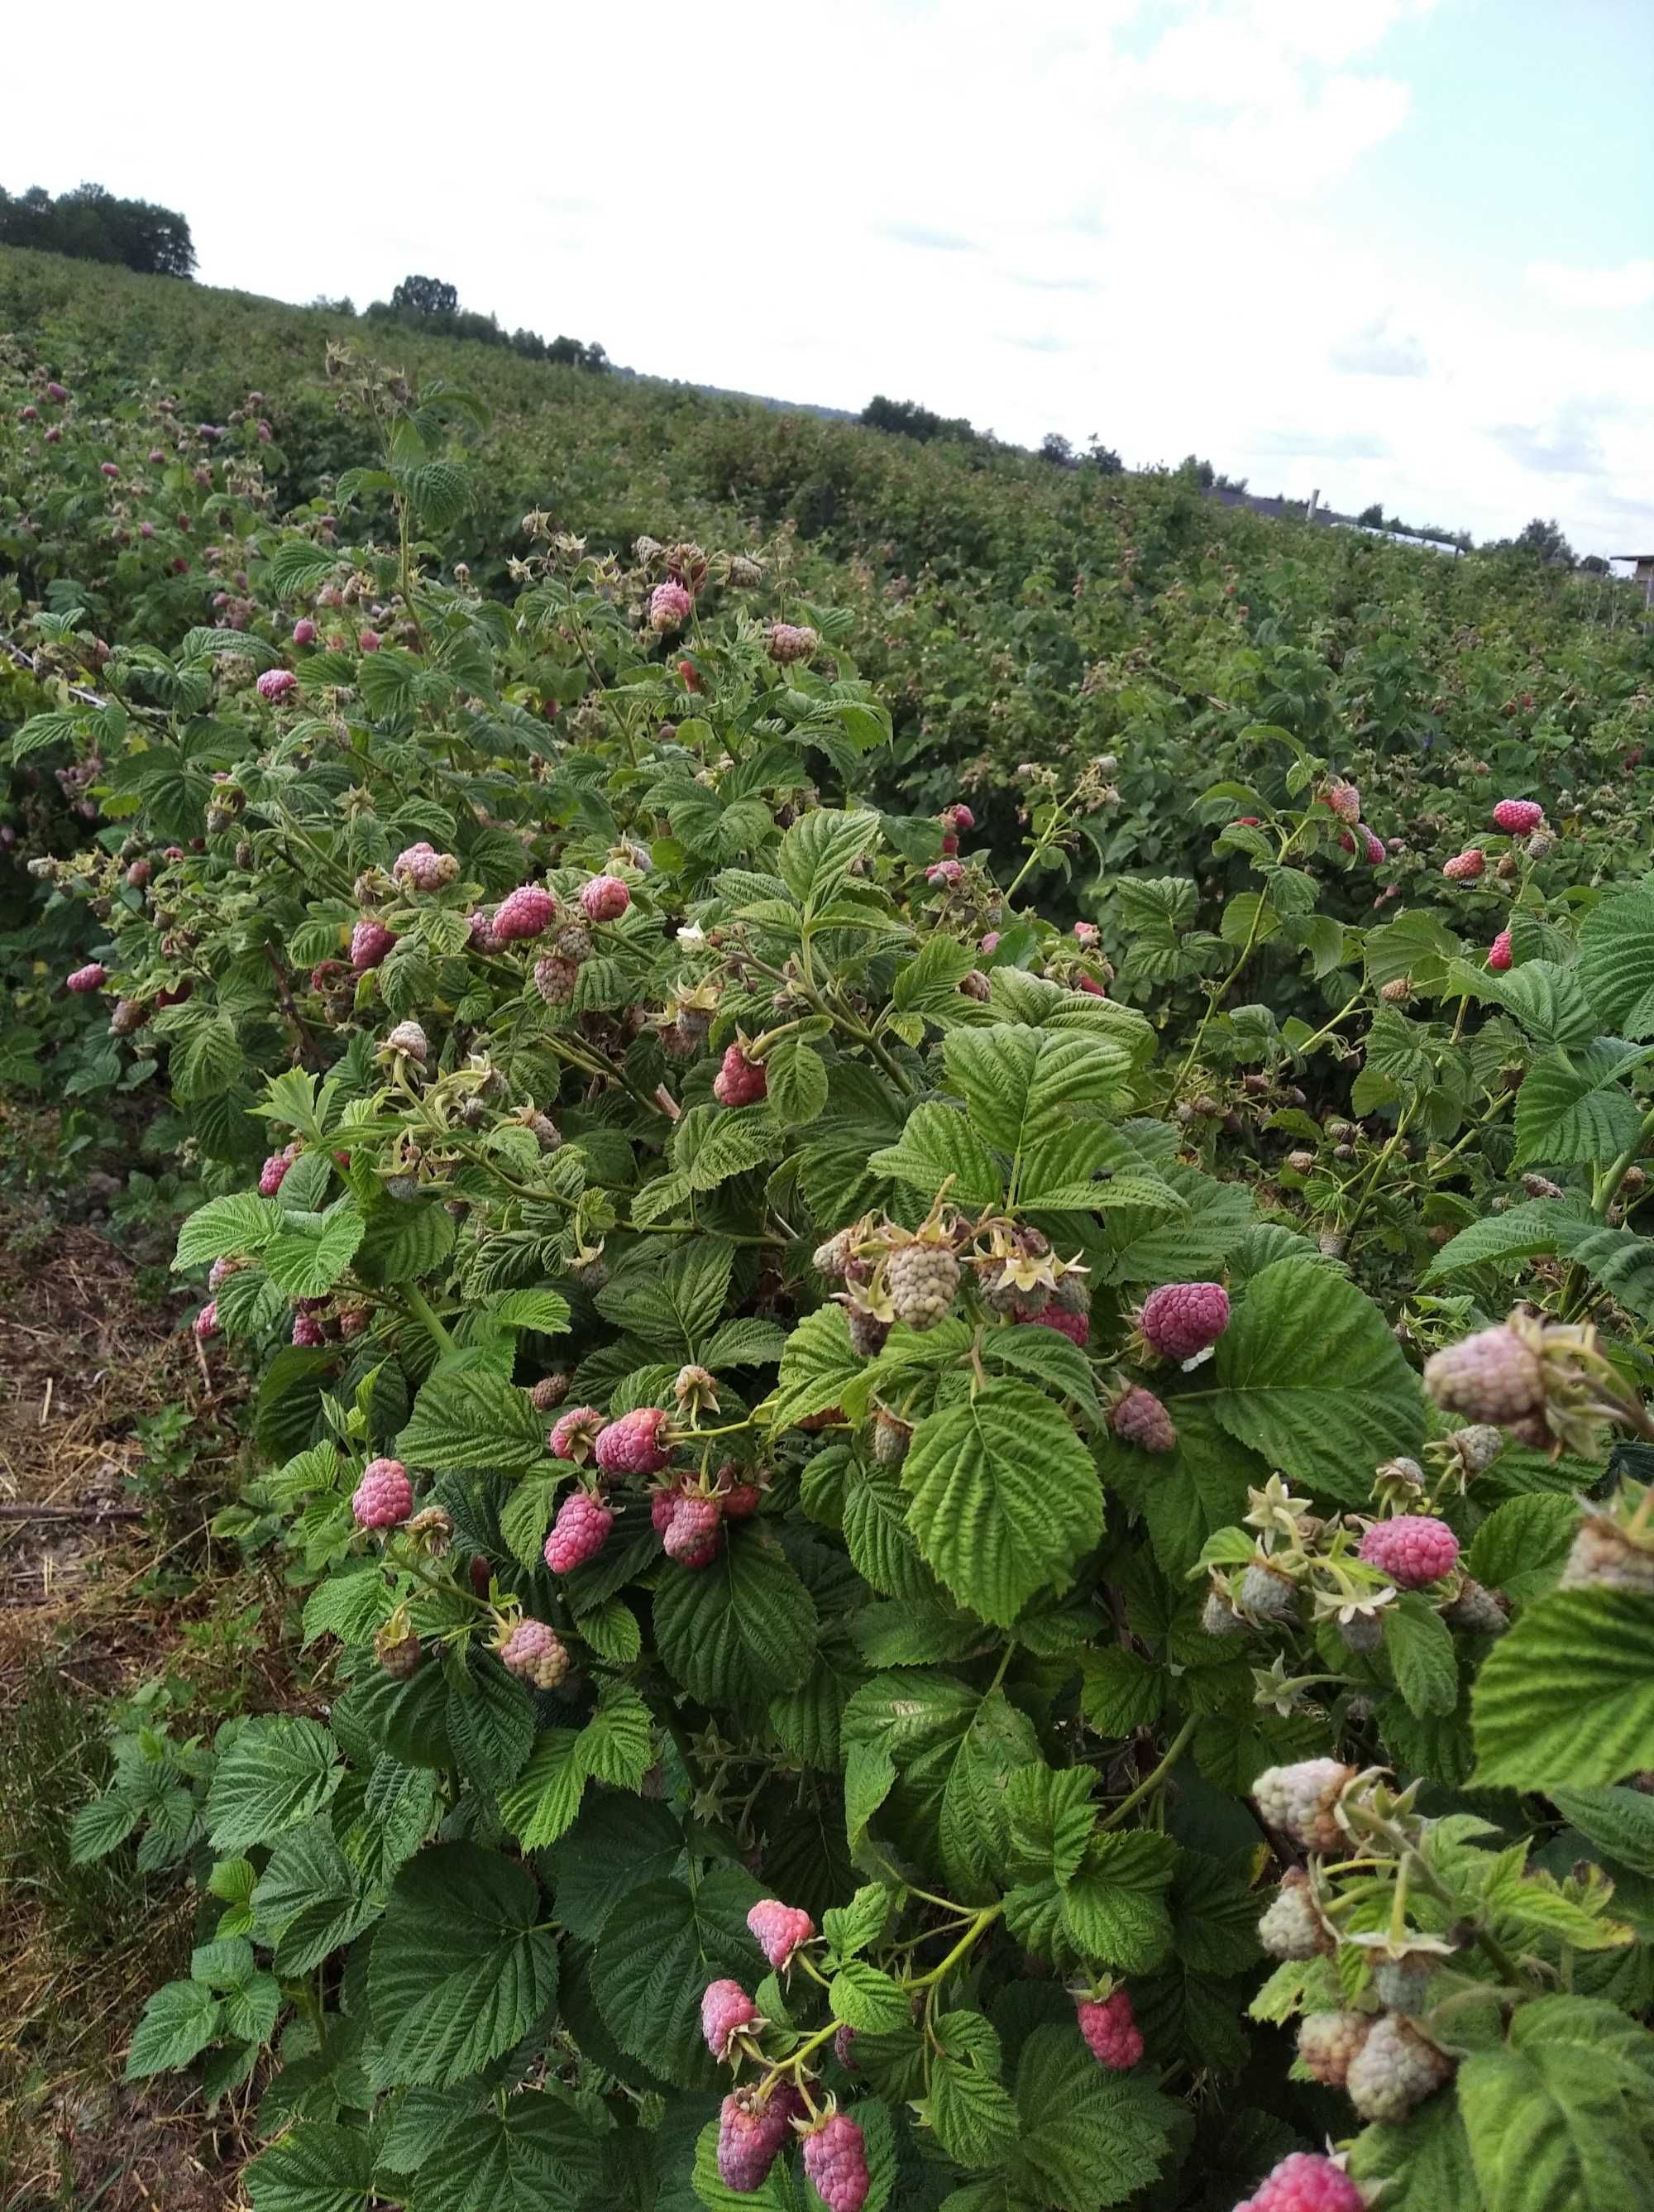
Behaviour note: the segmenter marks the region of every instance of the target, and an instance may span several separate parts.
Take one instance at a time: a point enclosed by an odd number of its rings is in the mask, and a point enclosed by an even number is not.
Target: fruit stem
[[[455,1350],[452,1337],[415,1283],[404,1285],[403,1294],[409,1310],[425,1328],[445,1356]]]
[[[1157,1765],[1099,1826],[1099,1833],[1116,1828],[1136,1805],[1160,1786],[1175,1766],[1191,1740],[1197,1727],[1197,1717],[1191,1715],[1183,1724]]]
[[[1003,1900],[978,1912],[960,1939],[938,1966],[907,1985],[911,1990],[929,1989],[940,1984],[959,1960],[971,1949],[980,1936],[1003,1913],[1004,1908]]]

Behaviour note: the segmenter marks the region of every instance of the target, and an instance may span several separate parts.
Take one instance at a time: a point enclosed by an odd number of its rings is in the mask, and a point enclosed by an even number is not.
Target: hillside
[[[373,331],[254,301],[0,258],[0,1164],[6,1514],[30,1534],[4,1705],[0,2160],[40,2201],[351,2212],[1606,2212],[1654,2199],[1648,1771],[1654,1771],[1654,1410],[1651,637],[1622,591],[1506,553],[1456,559],[1224,508],[1174,479],[1108,477],[440,343],[371,357]]]

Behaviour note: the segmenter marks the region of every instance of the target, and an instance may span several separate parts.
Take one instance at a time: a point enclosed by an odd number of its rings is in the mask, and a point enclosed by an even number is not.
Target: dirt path
[[[225,1416],[233,1378],[210,1371],[179,1323],[179,1309],[142,1300],[132,1261],[89,1228],[41,1225],[0,1206],[0,2212],[215,2212],[237,2202],[235,2175],[244,2146],[236,2112],[211,2124],[184,2082],[123,2087],[120,2072],[133,2022],[152,1986],[187,1963],[194,1897],[179,1874],[138,1875],[130,1846],[87,1868],[72,1864],[68,1836],[76,1810],[106,1772],[108,1704],[160,1679],[181,1732],[209,1734],[218,1713],[248,1694],[278,1703],[279,1613],[260,1582],[207,1538],[207,1521],[234,1488],[233,1437]]]

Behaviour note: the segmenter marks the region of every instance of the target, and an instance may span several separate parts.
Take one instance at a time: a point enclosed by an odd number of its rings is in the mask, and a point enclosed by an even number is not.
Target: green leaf
[[[1654,2199],[1654,2180],[1645,2131],[1651,2097],[1654,2097],[1654,2039],[1609,2004],[1568,1997],[1549,1997],[1518,2009],[1506,2046],[1473,2052],[1460,2066],[1456,2092],[1483,2200],[1504,2212],[1612,2212]]]
[[[450,1669],[446,1726],[457,1763],[467,1780],[479,1790],[500,1790],[515,1779],[526,1760],[536,1735],[535,1706],[526,1685],[504,1668],[487,1648],[471,1652],[462,1668]]]
[[[1479,1785],[1542,1790],[1611,1784],[1654,1763],[1654,1595],[1598,1587],[1554,1592],[1527,1607],[1484,1662],[1471,1699]]]
[[[828,1303],[804,1318],[791,1334],[780,1362],[777,1387],[771,1405],[771,1425],[779,1432],[812,1415],[837,1407],[853,1415],[863,1410],[871,1389],[867,1362],[851,1348],[846,1316],[841,1305]]]
[[[212,1842],[219,1850],[235,1850],[270,1840],[312,1816],[330,1800],[344,1776],[336,1746],[326,1729],[309,1718],[255,1717],[242,1722],[233,1743],[219,1759],[207,1799],[206,1822]]]
[[[720,2078],[701,2036],[699,2006],[708,1983],[726,1975],[749,1983],[761,1973],[760,1957],[745,1917],[762,1892],[742,1868],[720,1867],[700,1879],[694,1890],[676,1881],[657,1881],[633,1891],[609,1913],[591,1963],[591,1984],[605,2023],[621,2047],[660,2078],[682,2087],[709,2087]]]
[[[115,1790],[82,1804],[76,1814],[71,1831],[71,1863],[77,1866],[92,1863],[113,1850],[130,1836],[143,1816],[142,1808]]]
[[[1037,1325],[1013,1325],[988,1331],[981,1345],[982,1358],[989,1367],[1032,1376],[1058,1395],[1070,1399],[1096,1420],[1102,1416],[1091,1365],[1083,1352],[1056,1329]]]
[[[966,1099],[972,1125],[985,1140],[1015,1158],[1070,1123],[1072,1109],[1081,1104],[1108,1103],[1132,1066],[1132,1054],[1125,1045],[1102,1036],[1001,1024],[951,1032],[943,1048],[948,1078]]]
[[[1016,2077],[1015,2099],[1021,2125],[1009,2170],[1012,2182],[1030,2201],[1073,2212],[1091,2212],[1121,2203],[1154,2181],[1168,2155],[1172,2135],[1182,2116],[1178,2106],[1143,2078],[1108,2074],[1099,2068],[1072,2027],[1038,2027],[1024,2045]]]
[[[280,599],[311,594],[326,582],[340,565],[340,553],[296,535],[284,538],[270,561],[264,580]]]
[[[1066,1585],[1080,1557],[1100,1540],[1103,1522],[1101,1490],[1090,1457],[1058,1409],[1042,1394],[1020,1382],[991,1382],[970,1401],[931,1415],[917,1426],[900,1474],[912,1499],[909,1519],[926,1559],[956,1598],[986,1620],[1007,1626],[1038,1589]]]
[[[1129,1973],[1146,1972],[1161,1961],[1172,1947],[1172,1929],[1165,1897],[1175,1872],[1176,1848],[1169,1838],[1142,1829],[1094,1835],[1079,1871],[1063,1888],[1063,1914],[1072,1940],[1087,1962]]]
[[[817,1120],[827,1106],[829,1094],[828,1073],[821,1055],[806,1042],[789,1037],[766,1055],[764,1064],[767,1073],[766,1100],[775,1117],[791,1129],[801,1127]]]
[[[555,1728],[540,1733],[525,1767],[500,1798],[500,1818],[526,1850],[555,1843],[573,1825],[580,1810],[589,1771],[580,1750],[580,1731]]]
[[[1544,1199],[1510,1208],[1505,1214],[1485,1216],[1459,1232],[1445,1245],[1421,1280],[1427,1284],[1462,1269],[1572,1249],[1571,1241],[1590,1221],[1583,1200]]]
[[[1476,1533],[1465,1559],[1466,1569],[1474,1579],[1522,1603],[1554,1585],[1579,1527],[1579,1511],[1574,1499],[1541,1493],[1510,1498],[1495,1508]]]
[[[777,866],[790,891],[803,904],[824,908],[848,879],[854,863],[880,841],[882,818],[873,811],[849,813],[822,808],[810,808],[788,829],[777,857]]]
[[[369,1966],[369,1994],[374,2028],[382,2046],[377,2076],[381,2082],[445,2086],[476,2071],[516,2041],[552,2003],[557,1989],[555,1942],[536,1923],[542,1917],[538,1886],[525,1868],[467,1844],[444,1844],[423,1851],[401,1869],[373,1946]]]
[[[237,1194],[209,1200],[185,1221],[179,1231],[173,1266],[178,1271],[195,1267],[221,1257],[245,1255],[263,1249],[283,1228],[288,1215],[277,1200],[246,1194]]]
[[[656,1641],[662,1660],[682,1686],[706,1705],[724,1706],[797,1687],[809,1674],[815,1658],[818,1619],[809,1591],[780,1549],[756,1523],[727,1528],[724,1547],[711,1565],[700,1571],[675,1572],[658,1585],[652,1602]]]
[[[962,1113],[932,1102],[917,1107],[909,1116],[899,1143],[875,1152],[867,1164],[875,1176],[902,1181],[930,1199],[948,1182],[950,1198],[970,1208],[999,1206],[1003,1200],[1003,1179],[989,1152]]]
[[[1124,1738],[1154,1723],[1163,1708],[1167,1683],[1160,1666],[1121,1645],[1093,1648],[1081,1653],[1081,1709],[1089,1725],[1103,1735]]]
[[[1369,2126],[1356,2139],[1351,2153],[1350,2172],[1354,2178],[1366,2184],[1387,2183],[1386,2193],[1377,2200],[1399,2212],[1481,2212],[1484,2203],[1476,2184],[1468,2139],[1454,2095],[1433,2096],[1401,2124]]]
[[[1606,896],[1586,917],[1579,934],[1579,975],[1604,1026],[1626,1037],[1639,1041],[1654,1036],[1654,894],[1639,888]]]
[[[1567,1790],[1558,1786],[1549,1793],[1557,1809],[1570,1825],[1610,1858],[1643,1875],[1654,1877],[1654,1798],[1631,1786]]]
[[[509,2096],[500,2107],[461,2116],[445,2101],[430,2096],[431,2141],[420,2148],[413,2199],[420,2212],[573,2212],[574,2206],[590,2204],[602,2179],[603,2132],[597,2124],[594,2107],[550,2085]],[[422,2093],[415,2092],[407,2100],[398,2120],[415,2108]],[[384,2162],[394,2171],[393,2140]]]
[[[350,1942],[377,1917],[379,1907],[358,1871],[347,1862],[325,1820],[311,1822],[280,1839],[251,1896],[260,1940],[274,1948],[277,1970],[287,1976],[308,1973]]]
[[[571,1310],[566,1301],[556,1292],[542,1290],[528,1290],[508,1292],[488,1309],[488,1321],[493,1328],[531,1331],[550,1336],[566,1333],[571,1324]]]
[[[1407,1594],[1385,1612],[1383,1648],[1405,1701],[1412,1711],[1420,1717],[1451,1713],[1457,1705],[1458,1692],[1457,1667],[1453,1636],[1439,1613],[1419,1594]]]
[[[972,2167],[999,2165],[1015,2144],[1018,2125],[1016,2109],[998,2076],[998,2045],[989,2024],[978,2014],[986,2047],[958,2054],[944,2046],[934,2057],[930,2075],[930,2094],[916,2107],[946,2154],[957,2164]],[[960,2014],[945,2014],[937,2024],[938,2034]]]
[[[575,1936],[594,1942],[614,1905],[631,1892],[669,1875],[683,1851],[683,1832],[669,1809],[657,1801],[638,1801],[598,1789],[589,1796],[575,1826],[550,1854],[558,1917]]]
[[[357,1269],[365,1280],[376,1286],[387,1287],[417,1280],[438,1269],[451,1251],[456,1237],[456,1225],[441,1203],[390,1201],[375,1207],[356,1259]]]
[[[889,2033],[910,2024],[913,2001],[892,1978],[865,1960],[853,1960],[846,1962],[833,1978],[827,2001],[833,2016],[859,2031]]]
[[[374,2160],[372,2139],[364,2132],[330,2124],[305,2120],[264,2151],[245,2167],[242,2178],[254,2212],[362,2212],[373,2191]]]
[[[222,2006],[207,1985],[194,1979],[166,1984],[149,1997],[134,2033],[126,2063],[124,2078],[130,2081],[185,2067],[223,2033]]]
[[[319,1297],[330,1290],[349,1265],[366,1232],[367,1224],[348,1200],[321,1214],[287,1212],[282,1231],[263,1249],[264,1272],[276,1288],[291,1298]]]
[[[1423,1443],[1425,1425],[1422,1390],[1378,1308],[1348,1279],[1295,1258],[1271,1263],[1255,1277],[1214,1355],[1211,1403],[1220,1422],[1275,1468],[1324,1495],[1352,1505],[1366,1502],[1374,1468],[1397,1453],[1415,1453]]]
[[[891,1891],[879,1882],[862,1886],[847,1905],[827,1908],[822,1917],[823,1936],[842,1960],[877,1942],[888,1924],[894,1901]],[[1654,1818],[1654,1803],[1651,1803],[1651,1816]]]
[[[542,1468],[546,1461],[546,1426],[527,1393],[484,1370],[452,1371],[439,1367],[420,1389],[411,1417],[398,1439],[397,1454],[409,1465],[438,1473],[477,1470],[522,1474]]]
[[[1640,1057],[1635,1048],[1604,1037],[1571,1057],[1556,1052],[1537,1060],[1529,1068],[1518,1096],[1515,1121],[1518,1147],[1513,1164],[1518,1170],[1537,1163],[1608,1164],[1635,1140],[1640,1120],[1637,1104],[1620,1079]]]
[[[188,1102],[200,1100],[228,1087],[241,1070],[245,1060],[232,1021],[221,1014],[194,1024],[184,1042],[171,1054],[169,1066],[174,1097]]]

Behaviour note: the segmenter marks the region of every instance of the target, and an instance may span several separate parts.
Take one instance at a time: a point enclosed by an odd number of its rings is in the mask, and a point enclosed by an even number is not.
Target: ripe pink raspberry
[[[542,1378],[533,1385],[530,1395],[537,1412],[554,1411],[566,1399],[571,1378],[566,1372],[558,1371]]]
[[[1253,1785],[1253,1798],[1264,1825],[1286,1835],[1304,1850],[1327,1852],[1338,1849],[1344,1838],[1335,1818],[1335,1808],[1343,1790],[1358,1771],[1335,1759],[1323,1758],[1266,1770]]]
[[[751,2194],[761,2188],[779,2151],[790,2136],[794,2118],[803,2114],[803,2103],[792,2083],[779,2083],[766,2100],[760,2100],[754,2089],[738,2090],[725,2097],[720,2110],[717,2160],[718,2176],[726,2187],[739,2194]]]
[[[648,618],[650,628],[659,635],[678,629],[689,617],[693,605],[690,593],[682,584],[669,580],[657,586],[651,592],[648,604]]]
[[[240,1258],[226,1256],[215,1261],[209,1271],[208,1284],[209,1293],[215,1295],[225,1281],[244,1267],[245,1263]]]
[[[548,1005],[565,1005],[572,1000],[579,980],[579,969],[575,963],[558,953],[545,954],[536,962],[534,970],[535,986],[542,1000]]]
[[[1375,1567],[1401,1590],[1418,1589],[1443,1578],[1457,1564],[1459,1548],[1457,1538],[1445,1522],[1431,1516],[1407,1514],[1374,1523],[1363,1535],[1358,1555],[1363,1562]]]
[[[1136,2024],[1128,1990],[1120,1987],[1101,2002],[1076,2000],[1077,2021],[1085,2043],[1100,2065],[1111,2071],[1127,2071],[1138,2063],[1143,2056],[1144,2040]]]
[[[1178,1433],[1168,1411],[1159,1398],[1143,1387],[1133,1385],[1124,1389],[1111,1405],[1108,1419],[1112,1431],[1124,1442],[1151,1453],[1162,1454],[1175,1449]]]
[[[631,894],[628,886],[619,878],[606,874],[593,878],[582,889],[580,895],[581,905],[588,919],[595,923],[616,920],[627,912],[631,902]]]
[[[1481,876],[1486,867],[1486,855],[1481,849],[1473,848],[1449,859],[1443,866],[1442,876],[1450,882],[1475,881]]]
[[[360,973],[377,968],[397,942],[397,936],[377,920],[369,916],[361,916],[353,928],[350,946],[351,966]]]
[[[549,1432],[548,1449],[553,1457],[584,1465],[591,1457],[598,1435],[606,1425],[605,1418],[597,1409],[589,1407],[577,1407],[562,1414]]]
[[[498,1656],[507,1670],[544,1691],[556,1687],[568,1672],[568,1652],[550,1626],[533,1618],[524,1618],[512,1626],[496,1645]]]
[[[1499,932],[1490,945],[1487,957],[1487,967],[1495,972],[1503,972],[1512,968],[1513,957],[1511,932],[1507,929]]]
[[[394,1459],[383,1457],[369,1462],[352,1497],[352,1511],[359,1526],[375,1530],[397,1526],[408,1519],[413,1509],[414,1492],[405,1465]]]
[[[772,1969],[778,1972],[785,1970],[797,1948],[815,1939],[816,1930],[810,1915],[800,1908],[791,1908],[775,1899],[766,1899],[749,1909],[746,1922]]]
[[[770,659],[779,666],[809,658],[821,641],[814,628],[777,622],[770,625],[766,634],[766,647]]]
[[[1142,1335],[1152,1350],[1166,1358],[1182,1363],[1215,1343],[1229,1325],[1229,1301],[1224,1287],[1213,1282],[1163,1285],[1153,1291],[1144,1302],[1139,1318]]]
[[[436,891],[457,879],[459,864],[454,855],[437,852],[427,841],[421,841],[402,851],[392,866],[392,874],[403,887],[421,892]]]
[[[711,1565],[719,1549],[722,1509],[718,1499],[695,1492],[677,1497],[662,1538],[666,1554],[685,1568],[698,1570]]]
[[[293,1164],[293,1158],[285,1152],[267,1158],[262,1166],[258,1185],[259,1194],[266,1197],[276,1194]]]
[[[1544,820],[1544,808],[1540,803],[1528,799],[1504,799],[1494,806],[1492,818],[1496,827],[1512,836],[1525,836],[1537,830]]]
[[[539,937],[553,923],[558,914],[557,902],[549,891],[539,885],[531,884],[519,886],[502,901],[493,919],[493,933],[497,941],[502,944]]]
[[[148,860],[140,859],[133,860],[124,872],[124,881],[130,887],[142,889],[150,882],[153,865]]]
[[[659,1408],[644,1407],[626,1414],[605,1426],[596,1438],[595,1455],[597,1468],[607,1475],[651,1475],[663,1469],[671,1456],[668,1413]],[[667,1440],[663,1441],[663,1431],[668,1431]]]
[[[651,1494],[651,1518],[655,1532],[663,1537],[670,1525],[677,1505],[683,1493],[675,1478]]]
[[[926,882],[933,887],[948,889],[954,887],[963,880],[965,871],[963,864],[955,859],[945,858],[925,869]]]
[[[1322,801],[1342,822],[1353,826],[1360,820],[1360,801],[1359,789],[1351,783],[1334,779],[1320,795]]]
[[[106,970],[98,963],[90,963],[70,973],[66,979],[65,988],[71,993],[86,994],[99,991],[106,979]]]
[[[216,1301],[210,1301],[201,1309],[193,1323],[193,1332],[197,1340],[209,1341],[219,1333],[219,1319]]]
[[[972,831],[976,825],[973,811],[963,802],[955,802],[943,809],[940,818],[954,830],[964,832]]]
[[[1386,848],[1383,841],[1366,824],[1357,824],[1355,834],[1361,841],[1364,857],[1370,866],[1377,866],[1387,858]]]
[[[737,1981],[726,1978],[710,1984],[703,1995],[700,2013],[703,2037],[713,2059],[722,2063],[729,2058],[733,2037],[760,2020],[755,2003]]]
[[[991,957],[997,949],[1002,934],[997,932],[988,932],[979,939],[979,951],[985,957]]]
[[[857,2031],[847,2025],[841,2025],[836,2032],[833,2042],[834,2055],[845,2070],[852,2074],[859,2073],[861,2068],[854,2055]]]
[[[1442,1409],[1461,1413],[1472,1423],[1509,1426],[1542,1416],[1545,1401],[1544,1374],[1538,1355],[1506,1324],[1486,1329],[1433,1354],[1426,1363],[1423,1379],[1427,1394]]]
[[[45,397],[55,403],[62,404],[67,400],[70,395],[67,390],[59,381],[52,380],[47,382],[45,387]]]
[[[258,695],[266,703],[277,704],[297,689],[298,678],[292,672],[278,668],[266,671],[258,677],[256,688]]]
[[[738,1043],[727,1048],[713,1086],[713,1097],[719,1104],[730,1108],[744,1107],[762,1099],[766,1095],[767,1076],[763,1063],[748,1060]]]
[[[1053,1303],[1037,1314],[1016,1314],[1013,1316],[1015,1325],[1038,1326],[1053,1329],[1063,1334],[1079,1348],[1085,1349],[1088,1343],[1090,1322],[1088,1314],[1072,1312]]]
[[[359,649],[364,653],[377,653],[380,648],[382,641],[379,634],[371,629],[364,629],[358,638]]]
[[[804,2136],[803,2158],[805,2172],[828,2212],[861,2212],[870,2185],[862,2127],[843,2112],[833,2112],[821,2127]]]
[[[120,471],[118,465],[109,461],[100,464],[100,473],[112,481],[118,479]]]
[[[546,1565],[554,1574],[566,1574],[595,1557],[603,1549],[613,1526],[614,1512],[589,1492],[578,1488],[564,1500],[545,1543],[543,1554]]]
[[[1274,2167],[1251,2197],[1235,2206],[1234,2212],[1366,2212],[1366,2197],[1335,2160],[1317,2154],[1294,2153]]]
[[[717,1497],[724,1519],[738,1521],[751,1517],[758,1511],[764,1495],[764,1484],[761,1479],[748,1479],[734,1463],[726,1463],[718,1470],[719,1484]],[[761,1478],[762,1470],[755,1473]]]
[[[300,617],[294,624],[292,634],[293,643],[300,646],[310,646],[315,643],[318,634],[316,623],[310,617]]]
[[[1452,2077],[1455,2063],[1401,2014],[1385,2014],[1376,2021],[1348,2068],[1345,2087],[1358,2114],[1365,2120],[1379,2123],[1400,2121]]]

